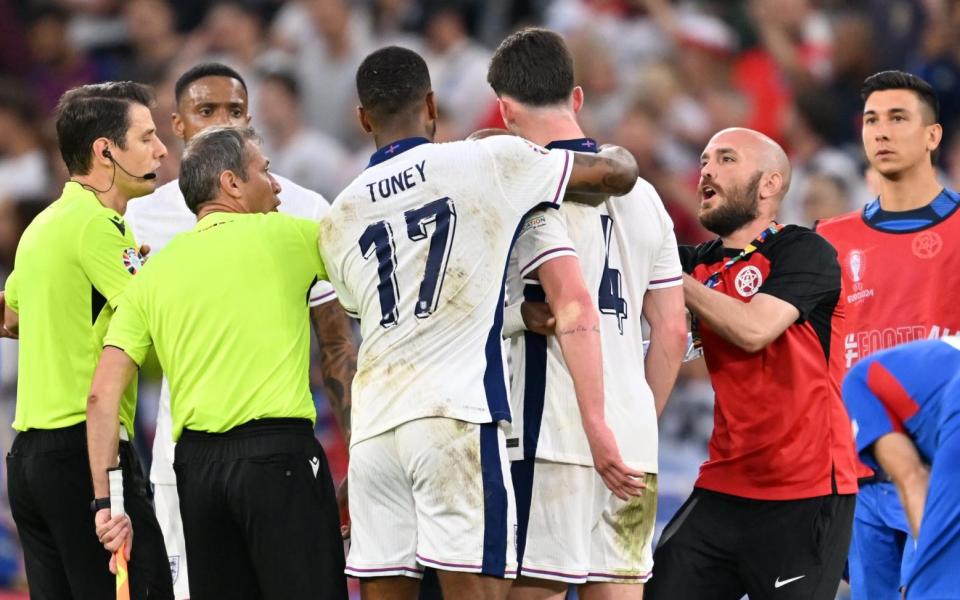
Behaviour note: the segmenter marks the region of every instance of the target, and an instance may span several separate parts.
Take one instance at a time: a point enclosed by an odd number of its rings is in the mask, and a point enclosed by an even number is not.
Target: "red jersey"
[[[880,206],[875,202],[860,210],[819,223],[816,230],[836,248],[842,271],[842,292],[847,305],[842,344],[833,350],[844,355],[840,377],[857,361],[877,351],[911,341],[957,333],[960,326],[960,299],[952,295],[960,289],[960,216],[955,215],[958,204],[951,201],[949,213],[929,225],[894,231],[881,224],[868,223]],[[905,225],[921,221],[900,218]]]
[[[883,211],[876,200],[860,210],[818,223],[816,230],[836,248],[842,271],[842,294],[847,306],[844,323],[834,325],[844,330],[831,351],[844,359],[833,365],[835,378],[841,383],[846,373],[857,361],[878,351],[911,341],[956,334],[960,325],[960,302],[951,295],[960,288],[960,217],[955,216],[960,198],[948,189],[930,204],[915,210],[892,213]],[[868,476],[872,469],[862,464],[859,470],[861,476]]]
[[[702,283],[720,270],[715,290],[747,303],[757,292],[772,295],[795,306],[800,314],[796,322],[758,353],[749,353],[722,338],[701,322],[699,328],[706,362],[715,392],[714,428],[709,443],[709,458],[701,467],[696,487],[747,498],[766,500],[792,500],[838,493],[856,493],[855,453],[851,427],[842,402],[838,382],[830,376],[831,348],[838,333],[833,320],[842,313],[840,270],[834,248],[808,229],[790,224],[758,246],[757,250],[725,270],[723,264],[740,251],[723,248],[720,240],[680,249],[685,270]]]

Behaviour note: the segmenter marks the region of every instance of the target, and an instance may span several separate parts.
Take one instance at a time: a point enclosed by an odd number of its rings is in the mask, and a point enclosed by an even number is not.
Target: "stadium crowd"
[[[395,44],[417,50],[426,60],[440,104],[436,141],[460,140],[478,129],[503,126],[495,94],[486,79],[493,50],[503,37],[523,25],[541,25],[563,34],[573,56],[576,78],[587,100],[578,118],[587,136],[627,148],[663,200],[680,244],[698,244],[714,237],[698,221],[701,152],[718,130],[739,125],[765,134],[784,147],[793,169],[789,191],[780,206],[779,222],[807,226],[864,205],[878,195],[877,175],[868,167],[860,141],[862,80],[874,72],[900,68],[931,82],[939,98],[943,138],[935,161],[942,183],[951,190],[960,184],[960,85],[960,46],[954,33],[960,25],[960,2],[949,0],[747,0],[743,2],[646,0],[429,1],[401,0],[0,0],[0,281],[9,274],[20,235],[33,218],[55,198],[69,177],[60,158],[53,122],[54,110],[64,91],[83,84],[127,79],[152,86],[157,98],[152,117],[171,157],[184,150],[171,126],[177,78],[195,64],[216,60],[240,72],[249,91],[249,110],[275,172],[332,200],[362,171],[376,148],[357,122],[356,72],[363,58],[379,47]],[[660,526],[666,522],[689,491],[713,424],[713,388],[702,360],[683,367],[661,426]],[[322,375],[314,368],[311,383],[320,413],[317,426],[335,481],[346,474],[346,449],[324,398]],[[12,423],[16,397],[17,342],[3,338],[0,343],[0,424]],[[24,586],[14,524],[7,512],[0,541],[0,581],[13,590]],[[149,457],[155,409],[146,403],[160,392],[157,365],[143,383],[138,428],[142,456]],[[158,185],[177,179],[179,160],[165,160],[157,173]],[[9,449],[14,432],[0,426],[0,447]]]

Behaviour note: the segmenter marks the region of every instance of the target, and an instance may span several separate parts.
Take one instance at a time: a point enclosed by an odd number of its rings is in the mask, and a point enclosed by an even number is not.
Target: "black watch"
[[[110,497],[104,497],[102,498],[97,498],[92,501],[90,505],[91,512],[96,513],[103,509],[107,509],[111,508],[111,504]]]

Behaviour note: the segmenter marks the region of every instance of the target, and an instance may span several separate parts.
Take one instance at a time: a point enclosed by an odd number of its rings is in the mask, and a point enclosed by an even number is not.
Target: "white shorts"
[[[351,543],[345,573],[355,577],[404,576],[420,578],[425,565],[441,570],[477,573],[504,578],[516,577],[516,513],[504,435],[498,424],[477,424],[440,417],[410,421],[382,434],[352,446],[349,467],[349,506],[352,525]]]
[[[529,459],[513,463],[514,483],[518,499],[521,575],[533,578],[554,580],[574,584],[590,582],[631,583],[645,583],[650,577],[653,564],[652,543],[655,526],[657,491],[657,476],[647,473],[644,494],[626,501],[617,498],[606,486],[592,467]]]
[[[155,510],[168,556],[173,583],[175,600],[188,600],[190,596],[188,582],[186,554],[182,520],[179,509],[179,499],[176,485],[162,484],[154,484],[154,498]]]

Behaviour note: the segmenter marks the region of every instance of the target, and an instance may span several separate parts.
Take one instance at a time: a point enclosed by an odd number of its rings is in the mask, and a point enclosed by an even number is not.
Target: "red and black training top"
[[[778,337],[759,352],[749,353],[720,337],[701,321],[699,326],[706,362],[715,392],[714,428],[709,444],[709,458],[701,467],[696,487],[752,499],[787,500],[856,492],[855,452],[850,422],[843,405],[837,382],[831,376],[831,346],[842,333],[835,328],[842,322],[841,274],[835,249],[820,236],[806,228],[790,224],[758,246],[757,251],[723,271],[714,290],[748,303],[756,293],[768,294],[796,306],[801,316]],[[719,239],[693,247],[682,247],[680,253],[685,271],[703,283],[741,250],[723,248]]]

